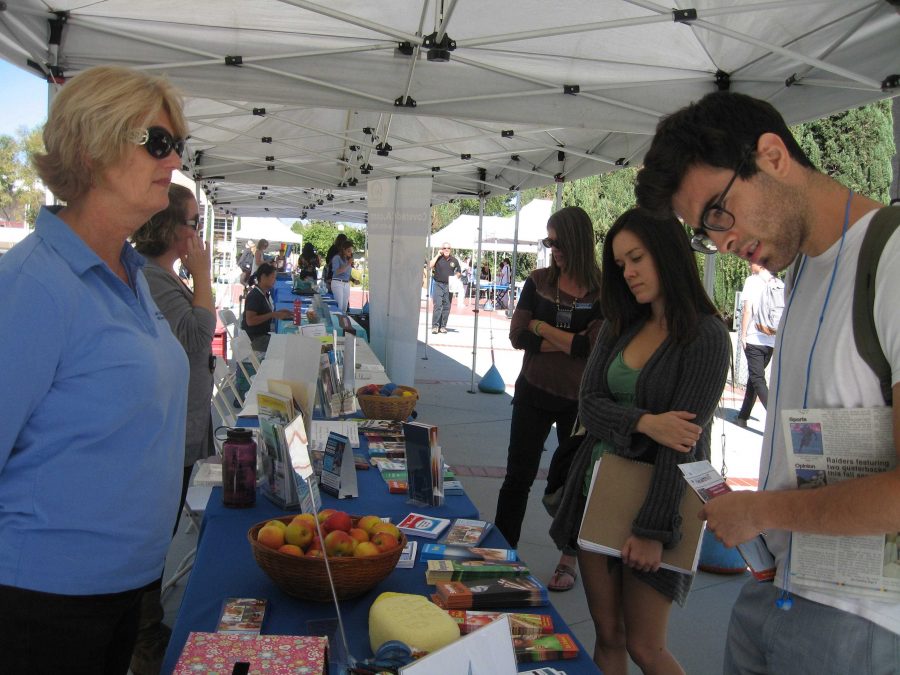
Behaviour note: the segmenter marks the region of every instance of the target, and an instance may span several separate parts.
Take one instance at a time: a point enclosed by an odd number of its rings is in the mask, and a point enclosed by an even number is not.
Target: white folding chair
[[[234,376],[221,361],[217,361],[214,373],[214,383],[212,401],[212,405],[226,426],[235,426],[236,418],[230,397],[233,396],[241,407],[245,403],[236,385]]]
[[[227,335],[228,341],[231,345],[231,353],[233,359],[234,357],[234,339],[238,336],[240,329],[240,325],[236,315],[230,308],[222,308],[217,311],[220,320],[225,328]]]

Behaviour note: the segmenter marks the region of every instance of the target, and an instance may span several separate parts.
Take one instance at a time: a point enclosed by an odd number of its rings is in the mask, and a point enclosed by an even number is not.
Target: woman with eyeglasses
[[[199,208],[193,193],[186,187],[174,183],[169,186],[169,206],[149,219],[131,238],[136,250],[147,259],[144,272],[152,296],[187,355],[190,369],[180,502],[176,511],[176,523],[184,505],[194,463],[213,454],[210,400],[212,395],[214,358],[211,351],[211,344],[216,324],[215,309],[212,291],[209,250],[198,237]],[[171,630],[161,622],[164,614],[160,601],[158,588],[143,595],[138,637],[131,665],[134,675],[159,671]],[[193,283],[192,291],[175,270],[176,262],[189,273]]]
[[[554,424],[559,445],[563,446],[572,434],[577,414],[579,382],[602,320],[599,302],[601,277],[595,254],[593,226],[589,216],[579,207],[566,207],[553,214],[547,224],[548,238],[542,241],[552,252],[550,267],[535,270],[525,282],[510,324],[510,340],[513,346],[524,351],[523,365],[515,386],[506,473],[498,498],[495,523],[511,546],[517,548],[531,487],[536,477],[545,442]],[[568,591],[576,581],[575,550],[567,545],[561,548],[563,554],[547,588],[554,591]],[[557,486],[562,484],[564,477],[557,479]]]
[[[581,381],[579,420],[587,432],[572,462],[561,502],[549,532],[558,545],[571,545],[577,538],[595,461],[607,452],[654,465],[651,483],[639,512],[634,517],[629,537],[621,543],[621,559],[579,550],[578,561],[596,634],[594,661],[606,674],[626,675],[628,656],[646,673],[684,673],[666,646],[667,624],[672,601],[684,604],[693,576],[659,568],[662,550],[676,545],[681,538],[679,506],[686,484],[677,465],[709,458],[711,421],[723,389],[731,351],[727,328],[703,289],[684,228],[674,219],[661,220],[634,208],[621,216],[609,231],[603,245],[603,295],[601,301],[605,320]]]
[[[34,232],[0,259],[0,285],[5,292],[0,308],[0,351],[3,355],[5,386],[0,391],[0,608],[4,671],[19,673],[127,673],[134,644],[142,593],[160,581],[173,529],[182,480],[188,383],[188,358],[153,299],[144,273],[145,261],[126,241],[149,218],[168,206],[172,172],[180,167],[187,127],[178,94],[165,79],[117,67],[98,67],[74,76],[55,97],[43,133],[45,150],[33,159],[42,181],[65,205],[42,208]]]

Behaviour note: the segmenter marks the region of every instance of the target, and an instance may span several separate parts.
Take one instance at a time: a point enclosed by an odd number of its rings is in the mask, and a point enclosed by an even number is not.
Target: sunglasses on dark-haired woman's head
[[[542,246],[548,249],[553,248],[561,249],[559,240],[548,237],[541,240]]]
[[[185,139],[175,138],[169,131],[162,127],[154,126],[143,130],[136,131],[133,142],[144,147],[149,154],[156,159],[164,159],[174,150],[179,157],[183,154],[185,143]]]

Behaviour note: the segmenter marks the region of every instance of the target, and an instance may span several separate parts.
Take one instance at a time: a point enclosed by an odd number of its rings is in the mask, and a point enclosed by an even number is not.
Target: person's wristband
[[[541,337],[541,333],[539,331],[540,326],[545,322],[541,320],[537,320],[532,330],[534,334],[538,336],[539,337]]]

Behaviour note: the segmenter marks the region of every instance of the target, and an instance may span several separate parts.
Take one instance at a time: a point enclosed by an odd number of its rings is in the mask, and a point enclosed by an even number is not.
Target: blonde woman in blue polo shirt
[[[56,95],[44,131],[45,152],[34,159],[41,180],[67,205],[41,209],[34,231],[0,260],[0,285],[6,293],[0,308],[0,342],[6,385],[0,391],[0,566],[0,646],[4,673],[127,673],[135,637],[141,594],[161,576],[179,501],[184,447],[188,365],[186,355],[152,298],[142,270],[145,261],[125,240],[155,213],[167,207],[172,171],[179,168],[187,129],[179,96],[164,79],[120,68],[100,67],[78,74]]]

